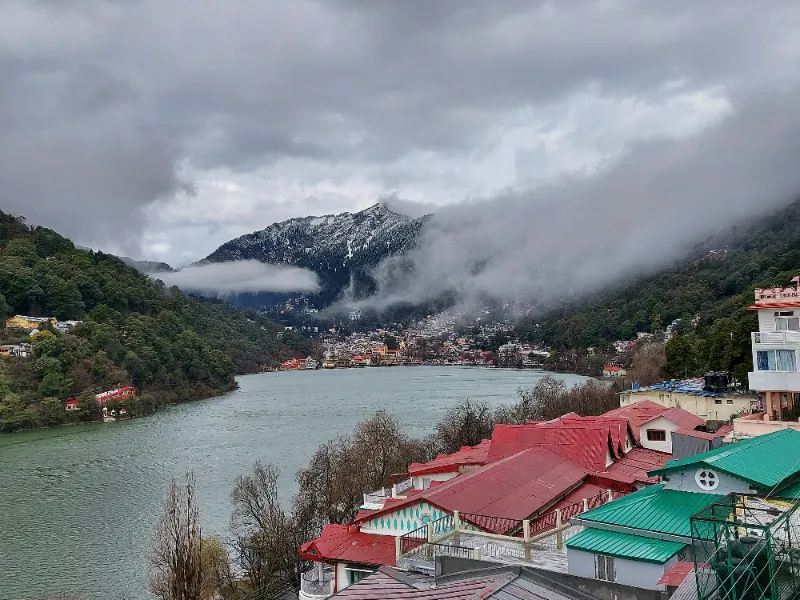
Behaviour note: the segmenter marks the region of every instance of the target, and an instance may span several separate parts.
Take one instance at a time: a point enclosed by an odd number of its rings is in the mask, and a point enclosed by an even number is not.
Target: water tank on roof
[[[729,390],[730,382],[730,375],[726,372],[714,372],[708,373],[704,376],[704,383],[703,390],[708,392],[719,393],[725,393]]]

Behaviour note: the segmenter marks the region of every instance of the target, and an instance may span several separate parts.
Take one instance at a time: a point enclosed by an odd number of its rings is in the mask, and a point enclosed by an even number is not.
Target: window
[[[666,434],[665,430],[654,430],[648,429],[646,432],[648,441],[666,441]]]
[[[722,404],[722,400],[719,398],[715,398],[714,403],[717,404]]]
[[[422,489],[425,490],[429,489],[431,484],[431,478],[423,478],[422,483]]]
[[[765,351],[757,351],[756,356],[757,369],[762,371],[766,370],[773,371],[797,371],[796,356],[795,351],[791,350],[767,350]]]
[[[703,491],[713,491],[719,486],[719,477],[712,469],[702,468],[696,472],[695,478],[698,485]]]
[[[733,400],[732,398],[728,398],[726,402],[728,403],[726,404],[733,404]]]
[[[794,311],[783,311],[781,312],[775,312],[775,317],[776,331],[785,331],[789,330],[796,331],[800,330],[800,316],[794,316]]]
[[[595,575],[596,579],[614,582],[616,577],[614,557],[596,554],[595,557]]]

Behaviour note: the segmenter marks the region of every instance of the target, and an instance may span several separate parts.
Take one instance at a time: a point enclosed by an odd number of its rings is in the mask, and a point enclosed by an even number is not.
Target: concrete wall
[[[645,448],[667,453],[672,454],[673,445],[672,438],[672,433],[680,427],[665,417],[659,417],[644,424],[640,427],[640,444]],[[665,441],[649,441],[647,438],[647,430],[661,430],[665,431],[666,437]]]
[[[698,486],[695,476],[700,467],[679,472],[668,474],[665,479],[662,475],[662,482],[665,488],[689,492],[693,492],[708,493]],[[720,495],[735,493],[747,494],[752,492],[748,483],[725,474],[718,471],[714,471],[719,479],[718,487],[709,493]]]
[[[725,396],[718,398],[701,396],[689,394],[659,390],[646,390],[621,393],[621,406],[627,406],[643,400],[648,400],[666,407],[679,407],[706,420],[726,421],[733,415],[745,411],[749,411],[751,398],[747,396]],[[630,399],[626,401],[626,394],[630,394]]]
[[[723,438],[719,437],[713,440],[709,440],[681,434],[672,433],[672,454],[673,460],[681,460],[710,450],[720,446]]]
[[[419,490],[427,488],[423,488],[424,480],[437,481],[447,481],[455,477],[459,474],[457,471],[450,473],[440,473],[416,476],[412,477],[413,488]]]
[[[664,590],[663,586],[659,586],[657,583],[664,573],[678,561],[676,555],[663,564],[657,564],[619,558],[614,559],[616,578],[614,582],[618,584],[653,590]],[[567,552],[568,560],[568,574],[591,579],[595,579],[595,554],[590,552],[568,548]]]

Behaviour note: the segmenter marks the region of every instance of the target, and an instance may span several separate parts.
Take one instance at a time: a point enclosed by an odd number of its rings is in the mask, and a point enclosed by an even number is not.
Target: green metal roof
[[[587,528],[565,542],[567,547],[605,555],[642,561],[663,564],[687,545],[680,543],[625,534],[591,528]]]
[[[800,472],[800,431],[792,429],[784,429],[779,431],[723,446],[719,448],[677,461],[669,461],[663,468],[647,473],[651,476],[662,475],[702,465],[724,472],[763,488],[772,488],[788,478]]]
[[[795,501],[800,499],[800,480],[782,489],[773,495],[777,499],[786,500],[790,500]]]
[[[587,512],[580,514],[575,518],[585,521],[608,524],[623,527],[685,537],[691,537],[690,517],[717,501],[721,496],[713,494],[698,493],[664,489],[663,483],[648,487]]]

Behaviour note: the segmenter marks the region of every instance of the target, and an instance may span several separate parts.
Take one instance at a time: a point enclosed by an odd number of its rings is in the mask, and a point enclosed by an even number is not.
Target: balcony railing
[[[504,562],[521,560],[529,563],[533,554],[544,549],[552,549],[562,553],[564,541],[573,533],[569,521],[573,517],[621,497],[624,493],[607,490],[596,495],[562,507],[530,520],[520,520],[466,513],[454,513],[402,536],[397,543],[397,560],[407,568],[424,572],[432,572],[436,556],[460,556],[493,560]]]
[[[365,493],[363,497],[365,505],[372,504],[382,504],[387,498],[391,497],[391,488],[384,488],[374,492],[366,494]]]
[[[301,595],[308,598],[326,598],[334,594],[334,571],[330,569],[323,569],[315,568],[311,570],[301,574]]]
[[[413,481],[410,477],[408,479],[401,481],[394,485],[394,495],[401,495],[413,488]]]
[[[786,330],[787,331],[763,332],[752,332],[752,344],[758,344],[780,345],[789,344],[800,344],[800,331]]]

